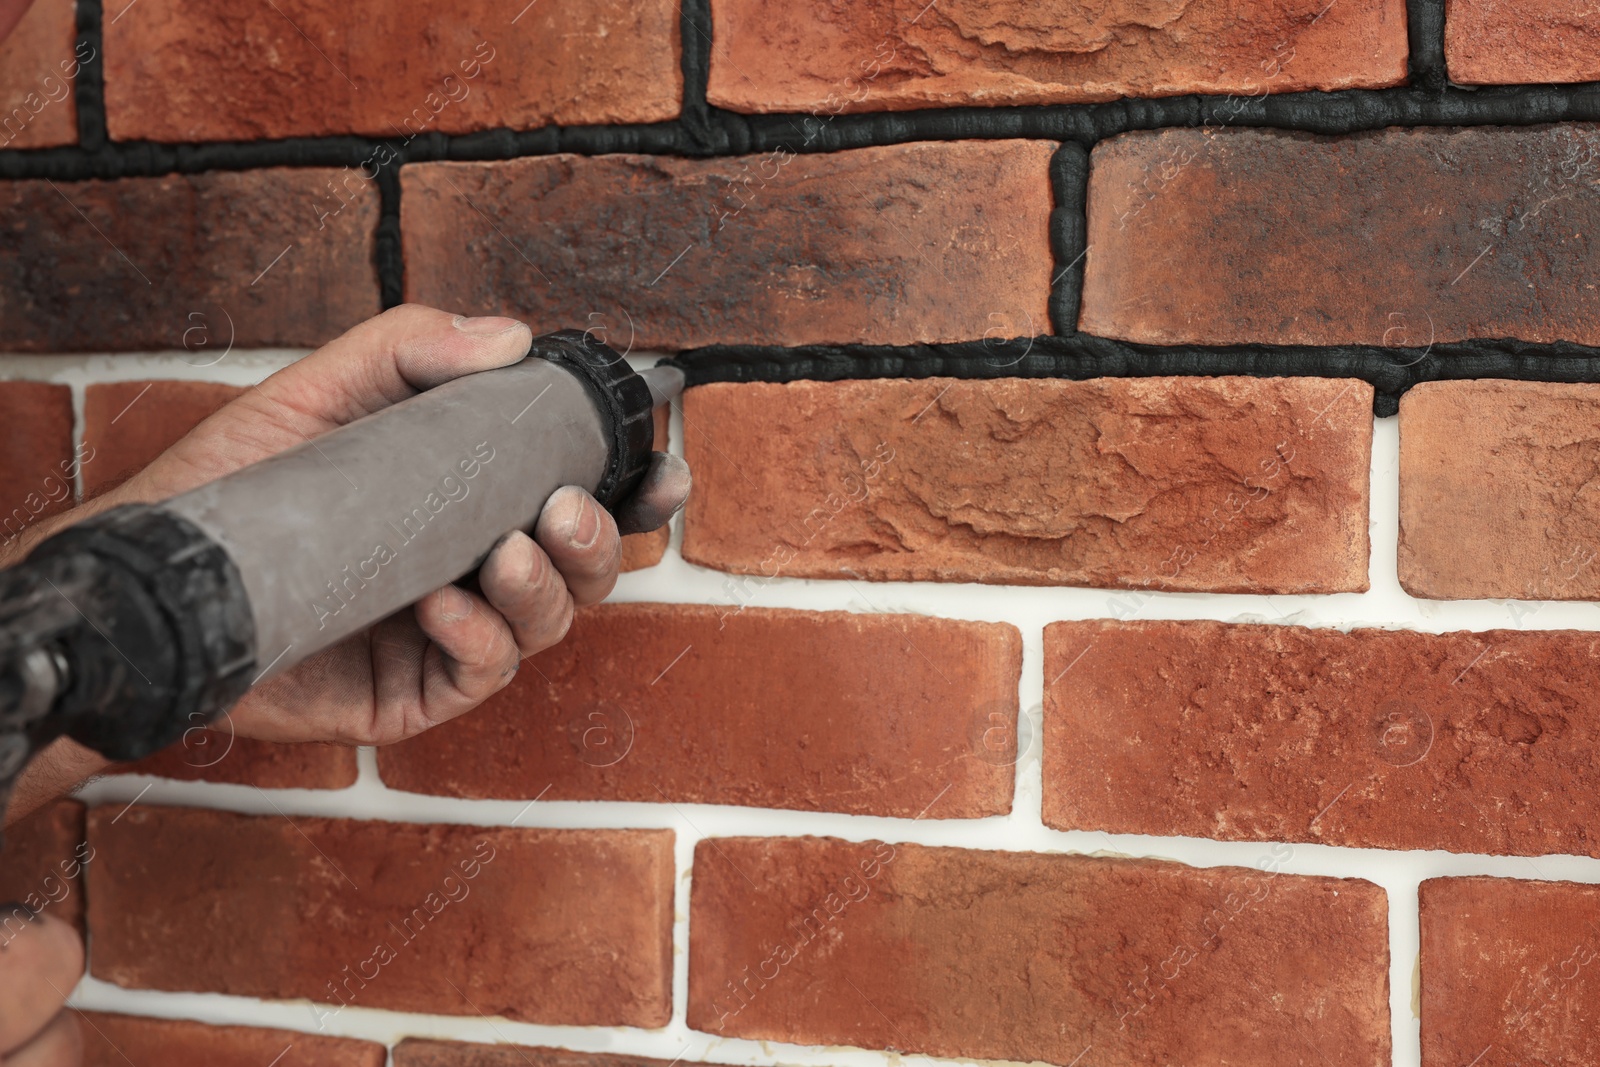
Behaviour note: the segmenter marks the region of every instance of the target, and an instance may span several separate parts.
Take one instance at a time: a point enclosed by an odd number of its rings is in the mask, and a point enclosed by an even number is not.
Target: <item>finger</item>
[[[4,1058],[5,1067],[78,1067],[83,1061],[84,1042],[76,1012],[64,1011],[57,1015],[41,1033],[25,1045]]]
[[[580,606],[598,602],[610,593],[616,582],[621,558],[620,536],[615,521],[588,493],[575,486],[566,486],[556,491],[546,503],[535,526],[534,538],[562,577],[576,604]]]
[[[666,524],[676,512],[684,506],[691,488],[690,466],[682,459],[665,453],[654,452],[646,473],[637,488],[617,509],[616,520],[620,531],[625,534],[654,530]]]
[[[403,305],[361,323],[313,353],[268,378],[254,391],[257,398],[278,402],[324,422],[327,428],[344,424],[461,375],[517,363],[529,350],[533,334],[527,325],[506,317],[467,318],[419,305]]]
[[[0,907],[0,1054],[18,1048],[37,1036],[59,1011],[84,972],[84,947],[74,927],[53,916],[33,914],[18,904]]]
[[[488,601],[509,623],[521,656],[527,657],[554,645],[563,639],[571,625],[575,604],[565,580],[546,554],[529,536],[519,531],[512,531],[496,546],[479,572],[479,585]]]
[[[509,683],[521,659],[508,622],[481,597],[453,586],[446,586],[420,601],[415,608],[416,621],[431,643],[424,653],[420,684],[423,710],[429,726],[461,715]]]

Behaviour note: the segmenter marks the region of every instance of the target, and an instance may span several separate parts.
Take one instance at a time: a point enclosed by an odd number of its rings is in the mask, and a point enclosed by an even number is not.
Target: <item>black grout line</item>
[[[1054,264],[1049,304],[1052,332],[1067,337],[1076,333],[1086,258],[1086,218],[1089,153],[1083,146],[1069,142],[1061,145],[1051,158],[1050,179],[1055,202],[1050,219],[1050,241]]]
[[[1379,417],[1396,414],[1400,396],[1415,385],[1431,381],[1489,378],[1579,383],[1600,381],[1600,348],[1565,343],[1543,344],[1506,339],[1436,343],[1428,349],[1369,346],[1239,345],[1235,346],[1141,345],[1079,333],[1072,336],[1045,336],[997,345],[979,341],[950,344],[893,346],[716,346],[684,352],[667,361],[685,370],[689,385],[728,382],[946,377],[980,379],[1019,377],[1081,380],[1100,377],[1217,376],[1359,378],[1375,386],[1374,411]]]
[[[380,214],[374,243],[374,268],[378,277],[381,305],[386,310],[403,303],[404,266],[401,237],[401,190],[398,166],[379,167],[376,176],[380,200]]]
[[[80,146],[86,151],[99,151],[108,141],[105,117],[101,0],[78,0],[75,8],[76,26],[75,56],[80,60],[73,92]]]
[[[1444,48],[1444,0],[1407,0],[1406,8],[1409,48],[1408,65],[1410,84],[1425,91],[1440,92],[1446,87],[1447,81]]]

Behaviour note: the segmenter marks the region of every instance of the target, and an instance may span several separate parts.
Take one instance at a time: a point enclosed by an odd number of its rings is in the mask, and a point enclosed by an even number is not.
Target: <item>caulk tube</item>
[[[579,485],[612,509],[633,491],[648,465],[653,435],[651,388],[615,352],[583,333],[568,331],[534,339],[529,356],[516,365],[460,377],[162,504],[119,506],[42,542],[24,563],[0,573],[0,743],[0,800],[26,753],[65,733],[115,759],[138,759],[224,711],[253,684],[275,676],[478,568],[499,538],[511,530],[531,531],[548,497],[563,485]]]

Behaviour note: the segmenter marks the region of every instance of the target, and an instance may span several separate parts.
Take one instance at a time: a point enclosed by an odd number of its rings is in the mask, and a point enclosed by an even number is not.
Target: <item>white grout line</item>
[[[687,1030],[688,899],[693,849],[702,836],[813,834],[982,849],[1120,854],[1171,859],[1199,866],[1254,864],[1268,843],[1049,831],[1043,824],[1038,707],[1043,697],[1043,627],[1050,621],[1107,617],[1123,593],[1107,590],[916,583],[872,583],[869,604],[851,582],[780,578],[761,587],[751,606],[867,611],[883,610],[1012,623],[1023,635],[1023,667],[1018,697],[1035,733],[1018,766],[1015,809],[1009,816],[979,820],[899,819],[682,804],[472,801],[398,793],[381,784],[373,750],[359,751],[357,784],[342,791],[281,790],[268,796],[251,787],[178,782],[133,776],[100,779],[80,794],[90,803],[174,804],[252,813],[504,826],[623,828],[669,828],[675,831],[673,1019],[663,1030],[535,1026],[460,1016],[411,1015],[351,1007],[329,1018],[326,1033],[392,1043],[407,1035],[496,1043],[504,1036],[521,1043],[691,1061],[808,1067],[914,1067],[946,1063],[926,1056],[724,1039]],[[1552,602],[1531,615],[1517,613],[1512,602],[1423,603],[1404,594],[1395,575],[1398,534],[1398,420],[1384,419],[1375,428],[1372,467],[1370,592],[1327,596],[1272,596],[1156,593],[1141,607],[1138,617],[1296,623],[1337,628],[1370,625],[1428,631],[1553,628],[1600,629],[1600,605]],[[1419,1026],[1411,1011],[1412,983],[1419,941],[1416,892],[1422,878],[1478,874],[1600,883],[1600,859],[1540,856],[1537,869],[1524,858],[1361,849],[1294,843],[1291,874],[1368,878],[1388,891],[1390,912],[1390,994],[1395,1067],[1420,1064]],[[168,377],[247,384],[298,357],[300,352],[237,353],[213,367],[189,367],[181,356],[0,357],[0,376],[68,382],[81,432],[83,387],[90,382]],[[306,1002],[263,1002],[241,997],[128,990],[87,978],[73,998],[78,1007],[315,1031],[316,1019]],[[724,574],[688,565],[681,557],[682,518],[677,519],[666,559],[655,568],[622,576],[614,600],[725,604]],[[671,417],[671,451],[683,455],[684,423],[676,410]],[[656,356],[632,356],[634,367],[649,366]]]

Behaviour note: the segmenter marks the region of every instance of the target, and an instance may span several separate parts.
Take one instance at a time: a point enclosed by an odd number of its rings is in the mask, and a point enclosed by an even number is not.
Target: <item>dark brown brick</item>
[[[1401,397],[1399,580],[1413,596],[1443,599],[1521,598],[1531,600],[1600,600],[1600,567],[1594,566],[1593,533],[1600,521],[1600,506],[1587,491],[1600,460],[1600,385],[1483,380],[1422,383]]]
[[[0,27],[0,149],[25,149],[77,144],[78,139],[74,87],[82,62],[96,57],[92,45],[78,46],[74,0],[34,0],[8,35]]]
[[[1548,1067],[1585,1067],[1600,1059],[1600,1028],[1593,1010],[1600,988],[1600,886],[1564,882],[1540,882],[1487,877],[1429,879],[1421,883],[1421,1034],[1423,1067],[1516,1067],[1533,1063]]]
[[[797,6],[778,0],[712,0],[715,35],[707,94],[712,103],[746,112],[804,112],[817,115],[933,107],[1071,103],[1191,93],[1254,95],[1310,89],[1378,88],[1402,84],[1407,73],[1406,13],[1402,0],[1353,5],[1329,4],[1324,0],[1126,0],[1100,5],[1040,5],[1018,0],[957,0],[931,4],[923,0],[865,0],[824,8]]]
[[[41,808],[4,830],[4,849],[0,856],[0,902],[19,902],[39,912],[51,915],[82,929],[84,909],[83,868],[95,858],[85,839],[85,806],[74,800],[60,799]]]
[[[1600,727],[1591,711],[1600,683],[1600,634],[1578,631],[1496,631],[1437,634],[1371,629],[1341,630],[1194,621],[1088,621],[1052,623],[1045,637],[1044,820],[1052,828],[1237,840],[1304,841],[1347,846],[1536,856],[1551,853],[1600,856]]]
[[[0,559],[15,549],[14,540],[40,519],[71,508],[76,491],[76,476],[88,453],[75,450],[73,442],[74,414],[70,387],[39,382],[13,381],[0,382]]]
[[[663,1026],[670,1016],[673,837],[671,831],[535,830],[238,815],[209,811],[116,805],[89,813],[89,839],[98,854],[90,868],[89,907],[93,976],[127,987],[218,992],[275,999],[311,998],[320,1021],[350,1005],[454,1016],[488,1014],[544,1024]]]
[[[693,563],[758,576],[725,585],[736,603],[756,599],[764,583],[775,576],[1076,585],[1208,591],[1327,592],[1366,589],[1371,386],[1351,379],[1152,378],[1146,379],[956,381],[948,379],[706,385],[690,390],[684,399],[686,452],[697,482],[687,508],[684,557]]]
[[[319,168],[271,168],[87,182],[0,181],[0,215],[8,220],[9,239],[0,253],[0,329],[10,350],[36,352],[195,349],[204,336],[205,349],[193,357],[210,362],[229,346],[318,345],[380,310],[378,287],[373,261],[379,197],[374,182],[359,180],[331,191],[343,172]]]
[[[409,741],[378,750],[381,775],[392,788],[451,796],[709,803],[907,817],[974,818],[1010,812],[1022,640],[1014,626],[913,616],[740,609],[737,605],[618,604],[582,611],[564,642],[530,660],[517,679],[477,710]]]
[[[1089,242],[1080,326],[1089,333],[1147,343],[1367,344],[1421,349],[1433,342],[1505,337],[1600,344],[1600,291],[1582,283],[1591,255],[1587,234],[1600,227],[1600,203],[1588,186],[1600,173],[1600,136],[1587,124],[1394,129],[1337,138],[1262,129],[1184,129],[1130,133],[1102,142],[1093,150],[1088,208]]]
[[[543,330],[584,326],[596,316],[630,324],[637,348],[670,350],[726,342],[790,345],[837,342],[900,344],[1038,335],[1049,330],[1047,302],[1052,271],[1047,224],[1053,201],[1047,171],[1054,145],[1030,140],[905,144],[821,154],[776,153],[717,161],[622,155],[587,158],[568,155],[481,163],[427,163],[402,169],[407,299],[427,304],[518,317]]]
[[[1600,81],[1600,31],[1595,24],[1591,7],[1579,0],[1445,0],[1445,52],[1451,81],[1463,84],[1498,84]]]
[[[950,1057],[1073,1064],[1090,1050],[1101,1067],[1194,1063],[1258,1067],[1320,1064],[1320,1049],[1334,1050],[1341,1065],[1389,1064],[1387,904],[1383,890],[1367,882],[1282,874],[1292,848],[1263,859],[1262,868],[1189,868],[1171,862],[968,850],[811,838],[704,839],[696,848],[691,899],[688,1026],[721,1036],[885,1049]]]
[[[491,128],[665,121],[680,114],[682,90],[678,7],[670,0],[593,0],[580,4],[497,5],[484,0],[467,0],[444,8],[418,1],[338,3],[333,0],[283,0],[264,6],[243,0],[166,0],[161,4],[106,23],[106,116],[112,137],[121,140],[251,140],[355,133],[407,141],[421,133],[464,133]],[[394,160],[392,153],[373,156],[368,173]]]
[[[84,1067],[126,1067],[130,1064],[166,1067],[384,1067],[388,1051],[382,1044],[282,1030],[235,1026],[216,1026],[192,1021],[151,1018],[95,1012],[78,1012],[85,1049]]]

